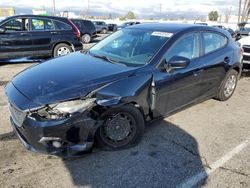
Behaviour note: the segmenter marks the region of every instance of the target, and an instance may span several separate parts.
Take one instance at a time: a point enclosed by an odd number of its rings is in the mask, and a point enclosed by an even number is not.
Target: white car
[[[249,64],[250,66],[250,36],[246,36],[248,37],[241,38],[238,42],[240,43],[241,47],[244,51],[243,52],[243,64]]]

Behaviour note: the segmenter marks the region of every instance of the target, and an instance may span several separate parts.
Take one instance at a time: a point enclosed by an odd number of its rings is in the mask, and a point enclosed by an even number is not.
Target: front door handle
[[[58,32],[51,32],[51,34],[58,34]]]

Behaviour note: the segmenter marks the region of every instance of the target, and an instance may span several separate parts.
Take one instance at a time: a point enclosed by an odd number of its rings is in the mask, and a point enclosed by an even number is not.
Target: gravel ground
[[[225,102],[220,102],[212,99],[201,103],[160,121],[155,122],[147,126],[143,139],[138,146],[126,150],[111,152],[101,151],[96,147],[92,153],[81,158],[64,160],[57,157],[34,153],[27,151],[13,133],[9,121],[9,113],[6,98],[4,94],[4,86],[14,75],[33,64],[31,63],[0,65],[0,183],[0,187],[21,187],[25,188],[38,187],[108,187],[188,187],[193,184],[196,187],[250,187],[250,120],[249,116],[250,108],[250,73],[244,72],[236,91],[232,98]],[[88,49],[91,44],[84,47]],[[203,178],[198,178],[202,175]]]

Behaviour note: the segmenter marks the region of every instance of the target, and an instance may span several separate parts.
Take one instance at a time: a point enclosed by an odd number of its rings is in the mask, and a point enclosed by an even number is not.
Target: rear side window
[[[54,25],[51,20],[45,19],[32,19],[31,22],[31,29],[34,31],[42,31],[49,30],[53,30],[55,29]]]
[[[58,21],[54,21],[56,31],[57,30],[70,30],[73,28],[71,26],[65,23]]]
[[[202,33],[204,44],[205,55],[209,53],[217,50],[224,47],[227,43],[227,39],[226,37],[219,34],[206,32],[207,33]]]

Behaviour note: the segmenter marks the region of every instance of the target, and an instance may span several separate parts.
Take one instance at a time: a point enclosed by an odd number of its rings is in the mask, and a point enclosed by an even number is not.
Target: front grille
[[[21,127],[26,117],[27,113],[18,109],[13,105],[9,103],[9,107],[11,115],[12,118],[15,124],[19,127]]]
[[[250,61],[250,56],[245,56],[244,54],[243,59],[243,60],[248,61]]]
[[[250,46],[248,45],[244,45],[243,48],[244,52],[249,53],[250,53]]]

